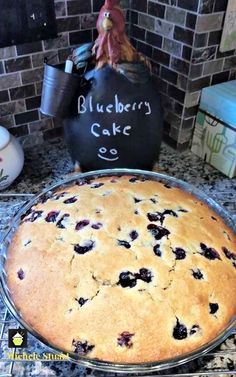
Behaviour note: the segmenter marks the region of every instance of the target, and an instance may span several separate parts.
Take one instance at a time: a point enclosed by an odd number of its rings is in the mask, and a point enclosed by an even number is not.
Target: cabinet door
[[[45,39],[52,38],[57,36],[56,20],[55,15],[54,0],[0,0],[1,17],[0,30],[0,47],[5,47],[11,45],[35,41]]]

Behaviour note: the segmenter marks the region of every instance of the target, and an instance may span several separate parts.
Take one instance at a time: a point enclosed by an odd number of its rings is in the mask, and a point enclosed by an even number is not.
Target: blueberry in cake
[[[23,217],[9,250],[6,266],[8,286],[13,300],[25,321],[50,343],[59,348],[92,358],[108,361],[126,363],[136,363],[151,362],[174,357],[196,349],[212,340],[225,329],[236,312],[236,237],[218,215],[191,194],[165,184],[140,177],[122,176],[77,181],[77,183],[42,197]]]

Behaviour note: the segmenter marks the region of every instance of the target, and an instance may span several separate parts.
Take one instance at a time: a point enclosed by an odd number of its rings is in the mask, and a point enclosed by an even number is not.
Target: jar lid
[[[10,139],[10,134],[4,127],[0,126],[0,150],[2,149],[9,143]]]

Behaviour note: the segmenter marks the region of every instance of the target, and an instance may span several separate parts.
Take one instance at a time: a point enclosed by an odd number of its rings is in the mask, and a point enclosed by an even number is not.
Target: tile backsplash
[[[203,87],[233,79],[236,71],[236,60],[235,51],[220,53],[219,48],[227,0],[122,0],[121,4],[127,14],[127,30],[129,30],[131,39],[136,48],[152,60],[156,83],[161,94],[165,121],[164,137],[166,141],[175,147],[181,149],[188,147],[191,139],[201,91]],[[46,56],[52,64],[63,63],[73,47],[96,39],[96,20],[98,12],[104,1],[100,0],[69,0],[59,1],[55,0],[58,34],[58,38],[15,46],[0,49],[0,124],[5,126],[27,146],[38,143],[60,132],[63,127],[60,120],[43,116],[39,111],[43,72],[43,61]]]

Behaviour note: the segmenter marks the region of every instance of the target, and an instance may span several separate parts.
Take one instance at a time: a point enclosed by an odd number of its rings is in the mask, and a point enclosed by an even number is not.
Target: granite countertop
[[[0,193],[0,217],[3,216],[6,205],[11,206],[15,201],[14,197],[7,198],[3,195],[10,194],[34,194],[46,187],[70,176],[73,172],[73,166],[68,151],[62,139],[56,139],[25,151],[25,165],[22,173],[18,179],[8,188]],[[220,173],[193,154],[189,151],[180,153],[163,144],[157,169],[162,172],[183,180],[191,184],[200,189],[228,210],[236,221],[236,179],[231,180]],[[69,362],[16,362],[11,366],[12,370],[12,374],[8,374],[10,362],[0,362],[0,376],[28,377],[29,376],[41,377],[48,376],[66,376],[70,377],[99,376],[108,376],[106,373],[93,371],[88,369],[79,367]],[[160,375],[169,374],[175,372],[177,376],[185,372],[187,377],[192,372],[201,374],[200,370],[206,372],[210,369],[236,370],[236,358],[235,353],[228,353],[215,357],[209,356],[190,363],[185,366],[173,369],[166,372],[159,373]],[[29,335],[29,341],[30,347],[27,352],[37,352],[41,354],[45,349],[42,344]],[[236,339],[236,335],[231,335],[229,339],[217,349],[222,350],[235,350]],[[5,357],[3,352],[7,350],[6,345],[0,348],[0,359]],[[2,302],[0,300],[0,315],[5,310]],[[1,320],[0,322],[0,334],[1,332]],[[232,376],[236,374],[232,371]],[[215,374],[219,376],[225,374]]]

